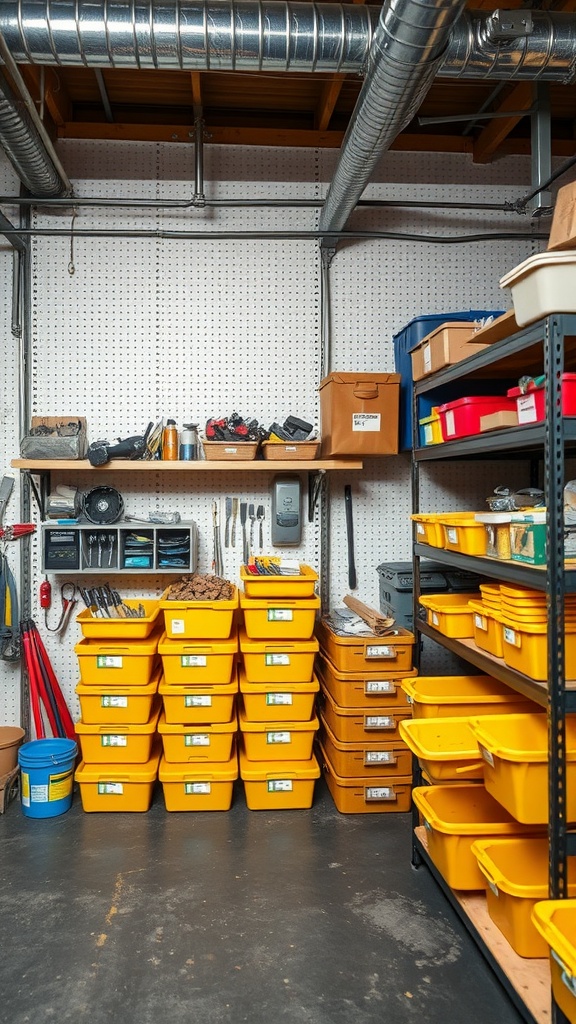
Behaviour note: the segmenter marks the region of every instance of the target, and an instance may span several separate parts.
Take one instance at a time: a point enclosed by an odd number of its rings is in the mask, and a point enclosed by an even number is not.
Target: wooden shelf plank
[[[16,459],[11,460],[11,467],[38,473],[58,470],[69,471],[86,471],[94,473],[109,471],[114,472],[166,472],[183,471],[191,473],[221,471],[292,472],[322,470],[338,471],[361,470],[363,466],[363,460],[355,458],[321,460],[217,460],[172,461],[150,460],[112,460],[100,467],[94,467],[86,460],[38,460]]]

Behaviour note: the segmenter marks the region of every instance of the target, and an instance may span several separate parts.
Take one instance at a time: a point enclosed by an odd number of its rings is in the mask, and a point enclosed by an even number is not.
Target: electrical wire
[[[503,231],[449,236],[380,231],[343,230],[324,233],[317,230],[285,231],[245,231],[239,230],[220,232],[192,231],[170,231],[158,229],[144,230],[84,229],[74,231],[74,238],[115,239],[140,239],[216,241],[229,240],[302,240],[321,241],[325,237],[336,239],[366,239],[398,241],[412,241],[427,244],[465,244],[479,242],[492,242],[498,240],[531,241],[548,239],[548,233],[532,231],[517,232]],[[48,229],[29,228],[20,233],[42,237],[69,237],[71,233],[69,229]]]

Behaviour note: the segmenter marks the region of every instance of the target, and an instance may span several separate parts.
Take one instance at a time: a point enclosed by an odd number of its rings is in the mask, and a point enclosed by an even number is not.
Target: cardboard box
[[[412,366],[412,376],[414,381],[455,363],[485,348],[485,344],[473,341],[474,331],[474,322],[447,322],[423,338],[415,348],[411,350]]]
[[[518,417],[516,412],[512,411],[500,411],[495,413],[490,414],[480,417],[480,432],[484,432],[496,429],[500,429],[508,427],[513,427],[518,425]]]
[[[572,182],[559,189],[555,205],[547,250],[571,249],[576,247],[576,182]]]
[[[17,797],[19,792],[20,774],[20,768],[17,767],[7,774],[0,776],[0,814],[5,813],[10,802]]]
[[[70,415],[55,416],[34,416],[31,420],[31,427],[66,428],[70,425],[78,425],[78,432],[63,436],[57,433],[42,435],[35,435],[29,434],[22,438],[20,444],[20,457],[26,459],[74,460],[84,458],[88,447],[87,436],[87,427],[85,417]]]
[[[320,411],[323,458],[365,455],[379,456],[399,453],[399,399],[401,375],[394,373],[367,373],[333,372],[320,382]]]

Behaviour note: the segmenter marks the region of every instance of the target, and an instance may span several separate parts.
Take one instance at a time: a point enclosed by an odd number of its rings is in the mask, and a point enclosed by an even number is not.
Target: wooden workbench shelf
[[[57,471],[122,472],[172,472],[177,471],[194,472],[232,471],[251,472],[280,472],[358,470],[363,469],[363,461],[358,458],[340,458],[342,459],[294,460],[203,460],[181,461],[143,460],[111,460],[102,466],[94,467],[86,460],[39,460],[13,459],[10,464],[13,468],[34,473]]]

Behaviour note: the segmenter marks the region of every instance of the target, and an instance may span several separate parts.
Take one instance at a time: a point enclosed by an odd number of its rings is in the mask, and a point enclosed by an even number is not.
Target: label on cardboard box
[[[381,428],[381,415],[378,413],[352,413],[352,432],[379,432]]]
[[[423,364],[425,373],[430,373],[432,369],[432,355],[430,343],[428,342],[422,346]]]

